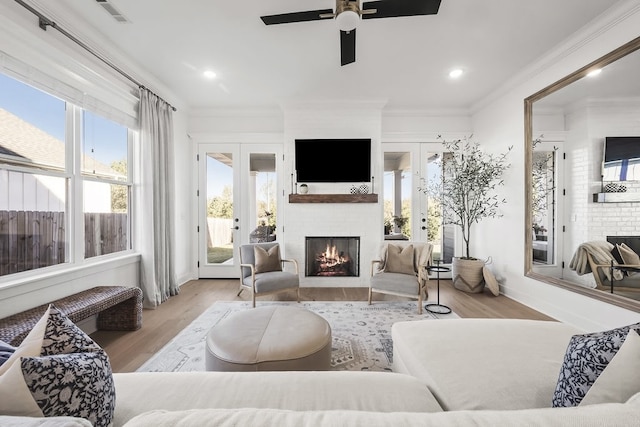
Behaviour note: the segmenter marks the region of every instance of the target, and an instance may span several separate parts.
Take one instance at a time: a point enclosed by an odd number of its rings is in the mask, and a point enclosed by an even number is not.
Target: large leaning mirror
[[[636,311],[640,311],[640,78],[640,37],[525,99],[525,193],[526,197],[525,222],[525,274],[532,278]]]

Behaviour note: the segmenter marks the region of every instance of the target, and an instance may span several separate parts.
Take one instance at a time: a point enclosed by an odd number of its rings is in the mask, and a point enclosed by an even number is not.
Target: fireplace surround
[[[322,236],[307,236],[305,239],[305,276],[330,277],[359,277],[360,245],[360,237],[356,236],[351,236],[347,237],[339,236],[328,237]]]

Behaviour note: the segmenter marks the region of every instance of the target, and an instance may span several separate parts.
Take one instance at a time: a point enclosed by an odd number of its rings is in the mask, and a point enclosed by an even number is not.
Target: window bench
[[[92,316],[97,315],[97,329],[102,330],[138,330],[142,325],[142,293],[141,288],[121,286],[100,286],[79,292],[51,302],[54,306],[62,311],[72,322],[77,323]],[[0,340],[17,347],[32,329],[48,308],[49,304],[45,304],[10,316],[0,320]]]

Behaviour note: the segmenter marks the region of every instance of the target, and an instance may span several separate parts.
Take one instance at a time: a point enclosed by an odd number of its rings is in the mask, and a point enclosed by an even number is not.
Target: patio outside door
[[[198,189],[198,254],[199,278],[239,278],[239,262],[238,249],[241,244],[276,240],[278,219],[278,169],[276,159],[282,159],[280,146],[269,144],[199,144],[198,155],[199,184]]]

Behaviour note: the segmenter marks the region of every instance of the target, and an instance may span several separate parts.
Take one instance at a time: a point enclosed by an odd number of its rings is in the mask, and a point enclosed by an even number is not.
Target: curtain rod
[[[38,25],[42,30],[46,31],[47,27],[49,26],[55,29],[105,64],[133,83],[138,86],[139,89],[146,89],[165,102],[169,105],[174,112],[178,110],[165,100],[147,88],[121,69],[99,54],[86,44],[62,28],[53,21],[48,18],[28,4],[21,0],[14,0],[19,4],[38,17],[39,21]]]

